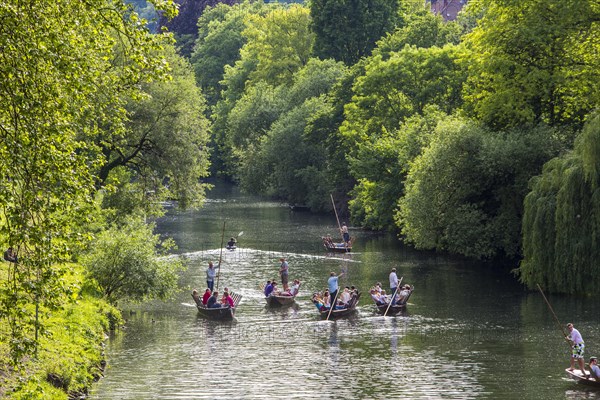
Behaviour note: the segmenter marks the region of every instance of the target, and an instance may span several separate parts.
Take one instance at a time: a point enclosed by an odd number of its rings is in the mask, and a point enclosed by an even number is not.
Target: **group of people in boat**
[[[295,296],[298,294],[300,286],[300,282],[298,279],[294,279],[292,285],[286,289],[280,290],[277,285],[277,281],[274,279],[272,280],[268,280],[264,288],[264,293],[265,297],[274,296],[272,295],[279,296]]]
[[[382,289],[382,284],[378,281],[370,290],[370,295],[373,300],[378,306],[391,304],[392,305],[402,305],[407,301],[412,289],[410,285],[406,284],[399,287],[400,283],[397,276],[396,268],[392,268],[389,276],[390,294],[387,294],[385,290]]]
[[[346,286],[337,297],[335,300],[334,310],[347,309],[351,304],[351,300],[356,297],[358,293],[357,289],[353,286]],[[328,289],[327,289],[322,292],[317,292],[313,293],[312,299],[311,299],[319,311],[325,311],[331,309],[331,304],[334,298],[331,294]]]
[[[385,290],[381,289],[381,283],[377,282],[370,290],[371,297],[376,304],[377,305],[387,305],[392,301],[392,305],[397,305],[404,304],[410,293],[411,286],[407,284],[401,286],[397,292],[393,299],[392,299],[393,293],[388,295]]]
[[[213,291],[209,288],[206,289],[204,294],[200,300],[201,304],[208,308],[212,308],[235,307],[234,301],[227,287],[225,287],[222,296],[219,300],[219,291]],[[198,304],[197,300],[199,297],[198,291],[195,288],[191,294]]]
[[[339,242],[337,243],[333,241],[330,235],[326,235],[328,236],[322,237],[323,243],[327,249],[335,248],[345,248],[349,246],[349,242]]]

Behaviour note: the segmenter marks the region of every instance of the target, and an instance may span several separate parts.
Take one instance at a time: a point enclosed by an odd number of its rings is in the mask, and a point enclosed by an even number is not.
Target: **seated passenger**
[[[206,306],[209,298],[211,297],[211,290],[208,288],[207,288],[202,298],[202,304]]]
[[[350,289],[349,287],[345,287],[343,291],[340,295],[339,298],[339,302],[343,305],[347,306],[349,303],[351,298]]]
[[[407,299],[410,293],[410,285],[404,285],[401,289],[398,295],[397,305],[398,304],[403,304]]]
[[[380,295],[375,289],[371,289],[370,293],[371,297],[378,306],[380,305],[384,305],[385,304],[381,299]]]
[[[221,301],[224,307],[231,307],[231,308],[235,307],[235,305],[233,299],[230,294],[229,291],[225,290],[222,298]]]
[[[292,296],[296,296],[299,291],[300,283],[301,282],[297,279],[294,279],[293,283],[290,289],[290,295]]]
[[[221,305],[218,300],[218,291],[214,291],[209,299],[208,298],[207,304],[207,308],[221,308]]]
[[[322,300],[323,298],[323,305],[325,308],[329,308],[331,304],[330,294],[328,290],[326,290],[323,295]]]
[[[264,289],[264,293],[265,297],[269,297],[271,294],[273,290],[273,285],[271,281],[269,281],[271,280],[267,281],[267,284]]]

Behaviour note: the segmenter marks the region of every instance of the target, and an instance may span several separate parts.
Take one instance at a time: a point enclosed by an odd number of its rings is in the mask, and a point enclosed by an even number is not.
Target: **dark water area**
[[[188,268],[181,274],[179,294],[171,302],[153,302],[125,308],[126,328],[110,337],[107,348],[108,367],[104,378],[95,386],[90,399],[247,399],[278,398],[437,399],[600,399],[600,391],[590,390],[566,378],[570,349],[540,293],[526,291],[508,271],[515,265],[494,266],[411,249],[400,244],[395,237],[349,228],[356,240],[351,254],[326,254],[319,238],[325,234],[338,235],[335,215],[292,212],[286,205],[241,194],[235,187],[219,186],[211,192],[204,208],[193,212],[171,211],[157,223],[159,233],[174,238],[178,246],[172,257],[183,257]],[[194,288],[204,291],[206,263],[223,259],[218,288],[228,287],[244,296],[232,322],[209,321],[198,315],[189,293]],[[600,355],[599,308],[596,299],[567,296],[548,296],[560,323],[574,322],[586,341],[586,357]],[[313,292],[324,289],[330,271],[344,274],[339,283],[358,287],[364,294],[354,316],[334,321],[321,321],[309,298]],[[376,315],[367,291],[377,281],[387,288],[390,268],[396,267],[404,282],[416,287],[405,312],[394,317]],[[303,282],[295,306],[281,309],[267,309],[259,284],[277,276],[281,256],[288,258],[291,279],[298,278]],[[226,238],[237,237],[239,247],[234,251],[220,250],[224,221]]]

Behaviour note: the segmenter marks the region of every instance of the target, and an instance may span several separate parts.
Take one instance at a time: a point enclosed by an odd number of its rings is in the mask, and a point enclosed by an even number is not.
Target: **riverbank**
[[[4,340],[0,341],[0,398],[15,399],[51,399],[56,400],[83,397],[88,391],[92,383],[102,376],[105,363],[104,356],[104,342],[109,331],[121,325],[123,321],[119,310],[96,297],[93,289],[86,285],[83,267],[76,265],[69,265],[69,273],[64,279],[65,283],[77,288],[77,292],[61,298],[62,307],[57,311],[41,310],[40,315],[46,315],[43,320],[43,325],[46,330],[40,337],[37,357],[24,360],[18,367],[13,367],[10,361],[9,344]],[[9,337],[10,327],[7,320],[4,318],[0,320],[0,337],[5,338]],[[0,274],[6,279],[8,263],[1,263]],[[33,304],[27,311],[29,315],[34,315],[35,311]]]

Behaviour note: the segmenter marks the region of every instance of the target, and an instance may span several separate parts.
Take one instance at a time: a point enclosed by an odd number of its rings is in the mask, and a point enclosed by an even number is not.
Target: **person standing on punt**
[[[392,268],[390,273],[389,276],[389,281],[392,297],[395,293],[399,283],[398,278],[396,272],[396,268]]]
[[[283,289],[285,291],[289,290],[288,284],[289,270],[289,266],[285,258],[280,258],[281,263],[279,271],[281,278]]]
[[[579,331],[575,329],[572,323],[568,323],[567,327],[570,333],[566,338],[571,344],[572,350],[572,354],[570,360],[570,366],[569,371],[573,371],[574,369],[575,360],[577,360],[581,371],[585,374],[585,368],[583,355],[584,353],[584,341]]]
[[[211,291],[211,293],[214,289],[214,280],[216,276],[216,268],[220,268],[220,265],[215,268],[212,262],[212,261],[208,263],[208,267],[206,271],[207,281],[207,286]]]
[[[341,232],[345,243],[348,244],[350,240],[348,229],[345,222],[342,222]]]
[[[344,275],[344,273],[342,273],[338,276],[336,276],[335,272],[331,272],[328,281],[328,289],[330,294],[331,302],[333,302],[336,297],[338,289],[338,279]]]

